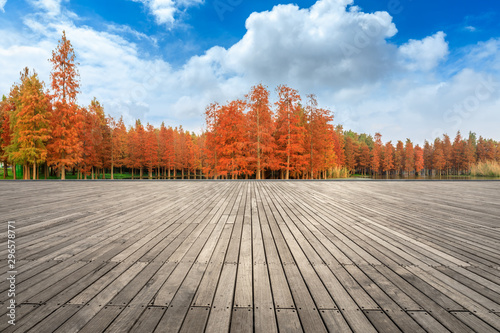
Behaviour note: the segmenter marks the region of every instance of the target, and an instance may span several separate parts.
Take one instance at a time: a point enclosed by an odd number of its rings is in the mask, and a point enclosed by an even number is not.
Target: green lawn
[[[114,173],[114,179],[131,179],[132,177],[131,173],[124,173],[122,174],[118,173]],[[67,172],[69,173],[66,173],[66,179],[77,179],[77,175],[75,172],[74,176],[71,172]],[[5,179],[13,179],[12,171],[9,167],[8,171],[8,175]],[[4,170],[2,167],[0,170],[0,180],[4,180]],[[111,179],[111,175],[110,173],[106,173],[105,175],[106,179]],[[59,177],[55,176],[49,176],[48,180],[49,179],[59,179]],[[43,173],[39,178],[44,179]],[[135,178],[138,178],[138,175],[136,173]],[[87,179],[90,179],[90,176],[88,176]],[[102,177],[102,174],[98,176]],[[18,175],[18,179],[20,179],[19,177]],[[147,179],[147,174],[146,177]],[[22,180],[22,175],[21,178]]]

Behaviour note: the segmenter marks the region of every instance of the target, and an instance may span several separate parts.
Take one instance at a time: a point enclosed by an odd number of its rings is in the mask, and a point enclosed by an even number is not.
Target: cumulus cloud
[[[172,27],[176,20],[176,16],[184,9],[197,5],[202,4],[204,0],[131,0],[135,2],[140,2],[144,4],[154,16],[156,20],[157,24],[164,25],[168,27]]]
[[[7,2],[7,0],[0,0],[0,11],[5,12],[4,7]]]
[[[409,70],[419,70],[428,71],[433,69],[448,56],[449,52],[448,48],[448,44],[445,40],[446,34],[441,31],[433,35],[427,37],[422,40],[411,40],[399,48],[400,55],[402,56],[402,60]]]
[[[278,5],[270,11],[251,14],[246,23],[247,32],[244,37],[227,51],[224,61],[227,70],[243,75],[252,80],[262,80],[278,83],[288,82],[292,84],[302,83],[315,86],[327,85],[336,87],[355,84],[361,80],[375,81],[384,75],[393,64],[394,46],[387,43],[386,39],[393,36],[397,31],[390,15],[385,12],[379,12],[368,14],[353,10],[347,11],[347,7],[352,1],[323,0],[318,2],[310,8],[302,9],[295,5]]]
[[[359,132],[382,132],[387,140],[413,138],[420,142],[440,131],[452,134],[460,128],[463,132],[473,130],[485,136],[498,137],[499,85],[500,40],[495,39],[462,49],[460,60],[450,64],[447,58],[449,51],[445,33],[438,32],[421,40],[411,40],[398,47],[389,40],[398,32],[388,12],[365,13],[350,0],[321,0],[311,7],[302,9],[295,5],[279,5],[268,11],[251,14],[246,22],[246,32],[242,39],[229,48],[214,46],[203,54],[191,57],[179,68],[175,69],[163,59],[146,56],[128,36],[143,40],[147,37],[121,26],[110,26],[106,32],[75,24],[68,16],[65,20],[35,17],[25,18],[24,23],[34,33],[0,31],[6,38],[0,46],[0,67],[5,69],[0,75],[0,91],[7,92],[10,84],[18,79],[20,70],[27,65],[35,69],[48,81],[50,66],[47,60],[63,29],[74,46],[80,66],[82,94],[79,99],[81,104],[88,104],[94,95],[104,104],[106,111],[116,117],[123,115],[128,125],[138,118],[158,125],[163,121],[173,126],[181,124],[188,130],[199,130],[203,124],[203,111],[207,104],[214,101],[222,103],[235,98],[242,98],[252,85],[263,83],[272,89],[279,83],[298,88],[302,95],[315,92],[321,105],[334,109],[336,122]],[[151,1],[140,0],[151,8],[168,7],[170,2]],[[449,74],[441,72],[439,64],[446,64]],[[494,82],[485,88],[482,82]],[[175,8],[185,4],[178,1]],[[485,64],[483,69],[476,63]]]

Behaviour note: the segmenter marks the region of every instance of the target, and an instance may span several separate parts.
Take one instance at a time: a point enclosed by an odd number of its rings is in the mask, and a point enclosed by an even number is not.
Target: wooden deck
[[[500,332],[500,182],[258,181],[154,181],[74,182],[0,182],[0,214],[2,223],[0,257],[3,276],[7,273],[6,221],[15,221],[17,251],[16,326],[7,324],[8,283],[4,278],[0,283],[0,331],[5,332],[228,332],[449,332]]]

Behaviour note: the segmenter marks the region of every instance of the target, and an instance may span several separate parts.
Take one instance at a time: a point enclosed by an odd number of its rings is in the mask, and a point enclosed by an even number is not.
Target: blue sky
[[[335,122],[355,131],[373,133],[380,130],[385,141],[410,138],[420,143],[441,134],[472,131],[500,140],[500,4],[495,1],[359,0],[280,1],[202,0],[0,0],[0,32],[4,39],[0,46],[0,93],[8,94],[11,85],[18,80],[20,71],[25,65],[35,69],[45,81],[49,81],[50,65],[47,60],[63,29],[73,44],[80,64],[81,82],[80,104],[87,105],[95,95],[104,105],[107,112],[116,117],[122,115],[129,125],[137,118],[158,125],[164,120],[171,126],[181,125],[190,130],[201,131],[204,107],[213,100],[222,103],[233,98],[243,98],[253,84],[264,83],[272,90],[279,84],[289,84],[303,95],[315,93],[321,106],[331,108],[335,114]]]

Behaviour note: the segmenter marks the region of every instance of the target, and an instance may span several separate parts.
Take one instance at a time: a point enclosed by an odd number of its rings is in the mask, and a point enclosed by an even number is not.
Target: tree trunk
[[[37,165],[35,161],[33,164],[33,180],[36,180],[37,178]]]
[[[110,177],[113,181],[114,177],[114,164],[112,161],[111,166],[111,177]]]
[[[105,179],[105,168],[102,168],[102,179]]]
[[[140,180],[144,179],[143,178],[143,168],[141,165],[140,170]]]
[[[169,167],[168,169],[168,177],[169,181],[171,177],[171,171]]]
[[[94,180],[94,168],[92,165],[91,170],[91,179]]]
[[[5,180],[8,176],[8,168],[7,161],[8,160],[4,159],[3,164],[4,169],[4,173],[3,177]]]
[[[148,173],[148,179],[152,179],[152,168],[149,168]]]
[[[184,168],[180,169],[182,170],[181,175],[182,173],[182,179],[184,179]]]

